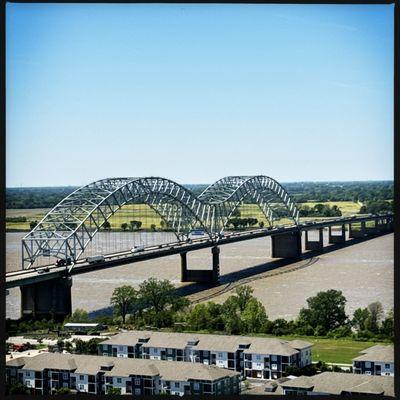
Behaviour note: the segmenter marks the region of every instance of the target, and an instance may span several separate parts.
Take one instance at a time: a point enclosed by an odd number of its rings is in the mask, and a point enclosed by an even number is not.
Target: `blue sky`
[[[332,6],[322,5],[162,5],[6,4],[7,161],[7,187],[82,185],[101,178],[116,176],[164,176],[182,183],[209,183],[227,175],[265,174],[282,181],[337,180],[372,180],[393,179],[393,5]]]

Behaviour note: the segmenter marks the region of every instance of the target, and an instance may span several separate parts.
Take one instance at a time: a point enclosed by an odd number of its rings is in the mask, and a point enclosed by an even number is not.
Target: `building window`
[[[140,386],[140,379],[139,378],[135,378],[135,382],[134,380],[136,386]]]
[[[275,355],[271,355],[271,361],[277,361],[277,356]]]
[[[367,375],[371,375],[371,371],[365,371],[366,376]]]
[[[223,357],[222,353],[218,353],[218,358],[222,358]]]
[[[256,363],[257,368],[258,367],[261,367],[261,363]]]
[[[122,383],[122,378],[117,378],[117,383]]]
[[[64,380],[68,380],[68,373],[63,373],[63,378]]]
[[[371,362],[367,362],[369,361],[365,362],[365,368],[371,368]]]
[[[123,351],[123,346],[119,346],[119,350],[120,352]]]
[[[135,392],[134,390],[135,395],[140,395],[141,393],[141,389],[139,388],[135,388]]]
[[[78,388],[79,386],[79,390],[84,390],[84,385],[83,384],[79,384]]]
[[[80,381],[84,380],[84,375],[80,375],[79,378],[79,380],[82,380]]]
[[[25,384],[27,387],[31,387],[31,381],[30,380],[26,380]]]
[[[272,369],[276,370],[277,368],[277,364],[273,364],[271,365],[271,369]]]
[[[390,364],[385,364],[385,369],[390,369]]]
[[[26,377],[30,377],[31,375],[30,371],[26,371],[25,375],[26,373]]]
[[[260,360],[261,359],[261,355],[259,354],[256,355],[256,360]]]
[[[175,382],[174,385],[174,387],[179,389],[180,387],[180,383],[179,382]]]
[[[199,390],[200,388],[200,384],[197,382],[195,382],[193,388],[194,386],[194,390]]]
[[[68,383],[66,382],[64,382],[63,385],[64,388],[68,388]]]
[[[167,354],[172,354],[172,349],[168,348],[167,350]]]

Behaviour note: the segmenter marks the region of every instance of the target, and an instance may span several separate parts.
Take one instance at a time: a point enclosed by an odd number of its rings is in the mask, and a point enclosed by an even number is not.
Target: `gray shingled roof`
[[[387,346],[377,345],[366,349],[359,353],[363,354],[353,359],[353,361],[364,361],[381,362],[394,363],[394,347],[390,345]]]
[[[394,396],[394,377],[345,373],[331,372],[324,372],[310,377],[302,376],[283,383],[281,385],[284,389],[295,388],[307,389],[316,392],[341,395],[344,392],[360,393],[383,394],[389,396]]]
[[[287,341],[282,339],[274,338],[210,334],[186,333],[168,332],[136,331],[130,331],[117,334],[111,338],[100,343],[102,344],[117,345],[133,346],[137,343],[139,338],[150,337],[149,341],[142,346],[145,347],[172,348],[182,348],[186,347],[189,341],[198,341],[197,345],[193,345],[193,349],[202,350],[233,352],[237,350],[241,344],[250,344],[250,348],[245,350],[246,353],[274,354],[289,356],[295,354],[301,349],[312,346],[312,343],[300,340]]]
[[[235,376],[239,376],[238,372],[197,363],[191,363],[164,361],[158,361],[145,359],[125,358],[113,358],[112,361],[109,357],[101,356],[52,353],[43,353],[33,357],[25,358],[19,362],[18,366],[23,365],[23,369],[35,371],[41,371],[45,369],[56,369],[67,370],[76,373],[93,375],[100,371],[101,366],[107,366],[112,362],[114,366],[111,371],[106,371],[105,376],[127,377],[131,375],[160,376],[166,380],[186,381],[189,380],[218,380],[224,378]],[[15,366],[17,360],[11,360],[6,363],[7,366]]]

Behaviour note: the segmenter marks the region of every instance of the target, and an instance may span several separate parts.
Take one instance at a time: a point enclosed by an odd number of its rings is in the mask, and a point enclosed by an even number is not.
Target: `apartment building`
[[[387,376],[378,376],[358,375],[346,373],[328,372],[324,372],[313,376],[301,376],[284,382],[280,384],[284,395],[374,395],[394,396],[394,378]]]
[[[108,392],[109,388],[119,388],[121,394],[132,395],[155,395],[159,394],[184,395],[232,395],[240,393],[239,373],[211,366],[164,361],[160,361],[132,358],[112,358],[101,356],[97,356],[51,353],[43,353],[33,357],[23,357],[6,362],[6,380],[11,383],[19,381],[30,389],[31,394],[50,394],[55,390],[62,387],[70,388],[74,393],[104,394]]]
[[[394,347],[390,345],[375,345],[360,352],[361,355],[357,357],[352,360],[353,364],[353,374],[377,375],[390,376],[394,376]]]
[[[311,343],[299,340],[287,341],[283,339],[240,336],[218,335],[190,333],[180,333],[141,331],[131,331],[118,334],[99,344],[99,354],[117,357],[190,362],[216,366],[240,372],[243,376],[260,379],[277,379],[285,375],[287,366],[296,366],[301,367],[311,364]]]

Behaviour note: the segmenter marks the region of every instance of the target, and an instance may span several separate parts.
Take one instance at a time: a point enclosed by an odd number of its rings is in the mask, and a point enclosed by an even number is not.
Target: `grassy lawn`
[[[350,364],[352,363],[352,359],[358,356],[360,351],[378,344],[383,345],[388,345],[389,343],[366,341],[357,341],[349,339],[339,339],[317,338],[306,336],[281,336],[279,337],[285,340],[290,340],[299,339],[313,343],[312,352],[312,361],[323,361],[329,363],[337,363]],[[276,337],[272,335],[256,335],[261,336]]]

